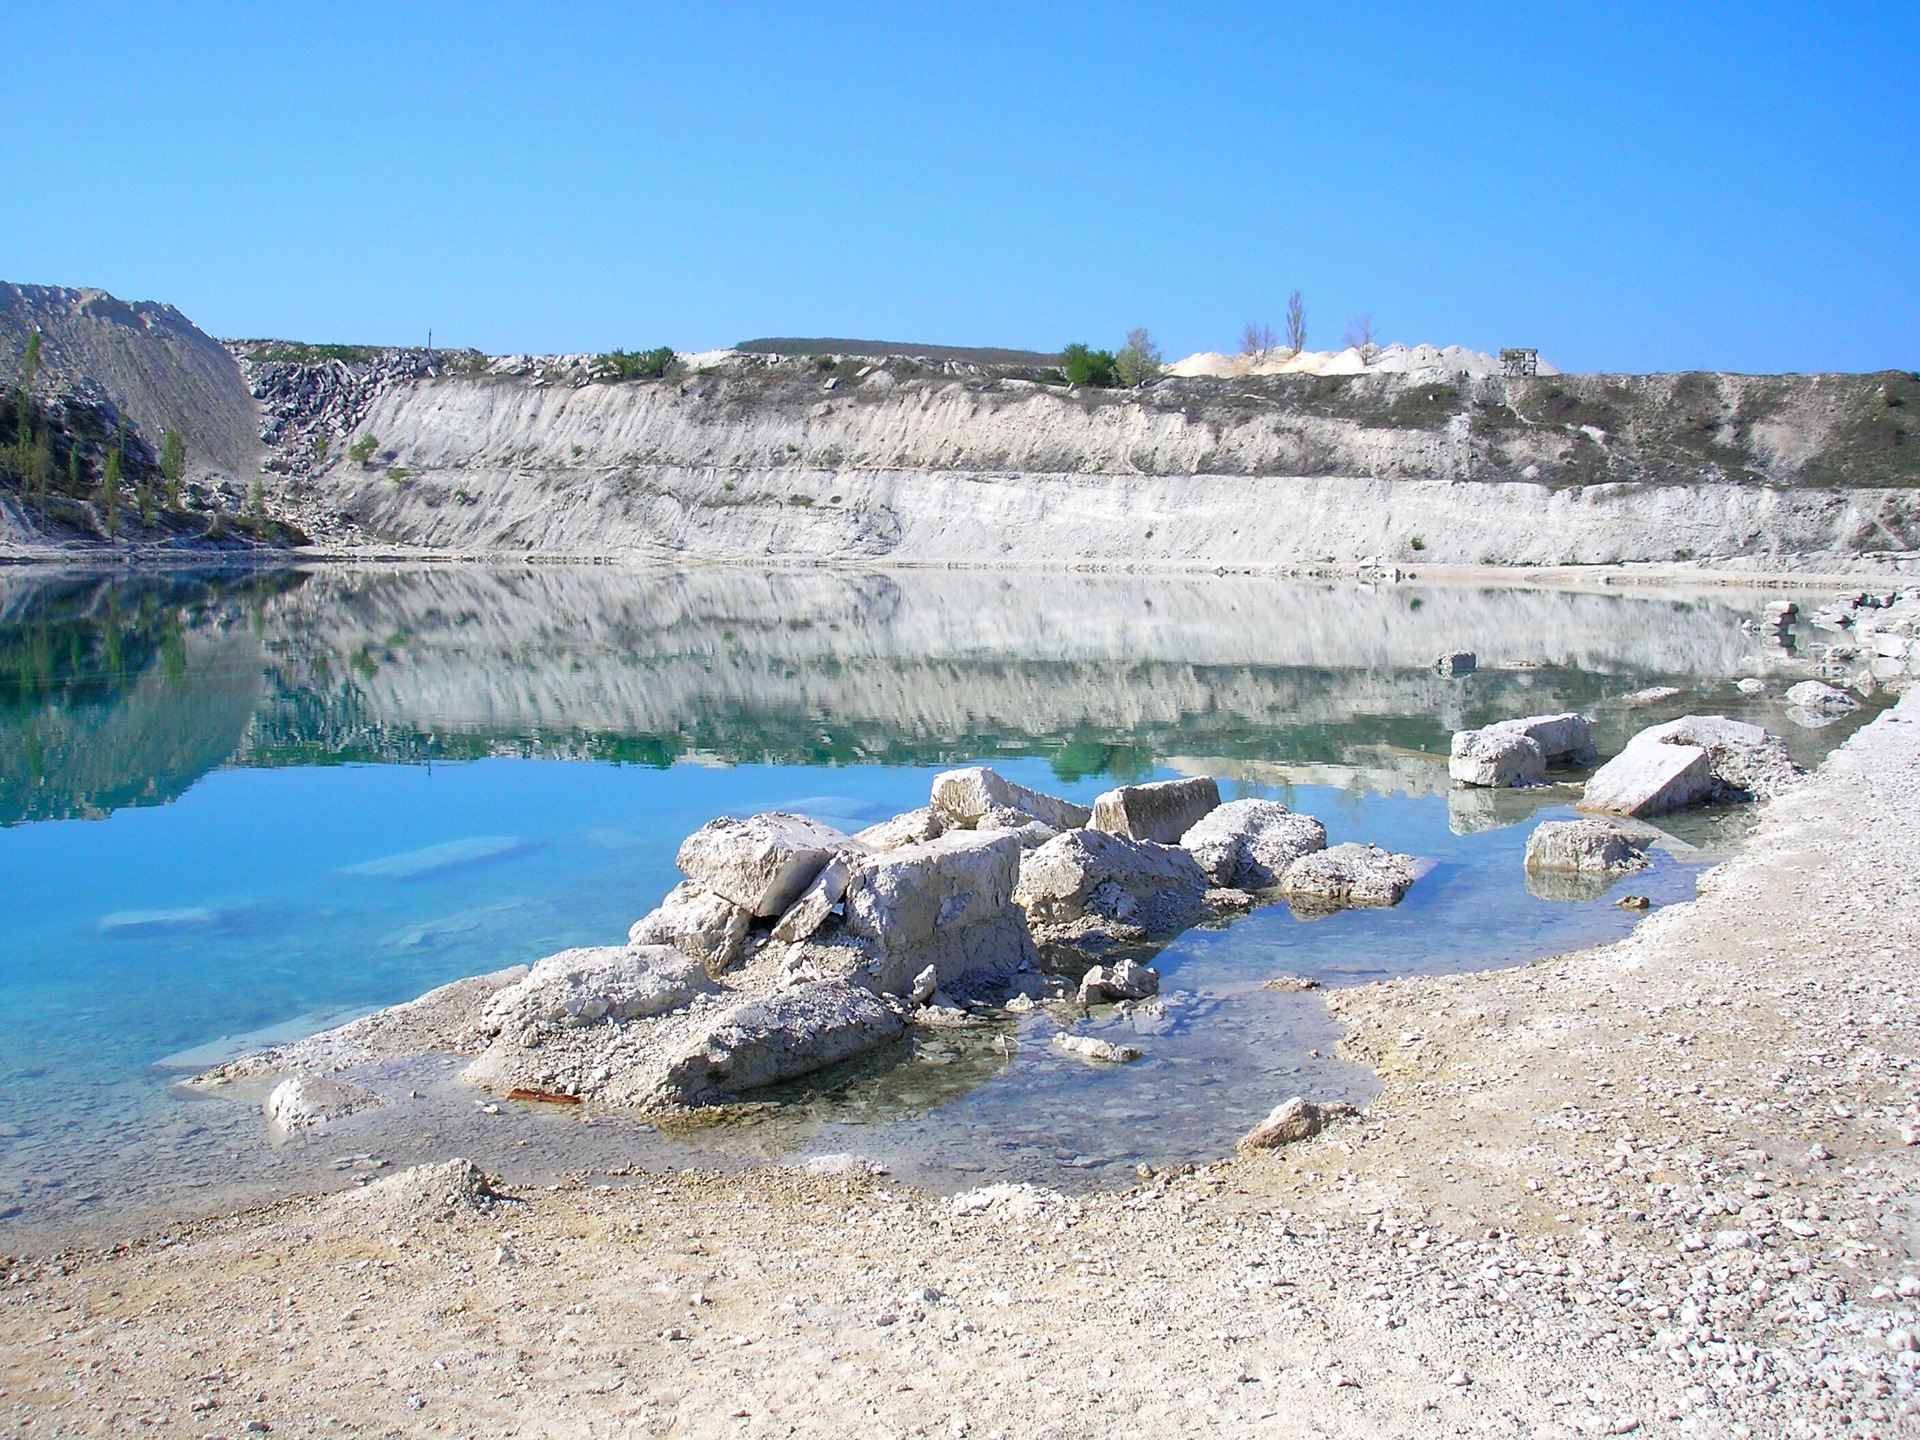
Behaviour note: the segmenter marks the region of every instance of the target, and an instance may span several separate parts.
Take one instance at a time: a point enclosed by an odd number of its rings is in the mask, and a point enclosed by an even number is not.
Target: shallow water
[[[0,1244],[133,1227],[390,1164],[463,1153],[523,1181],[583,1170],[857,1151],[938,1189],[1006,1177],[1077,1187],[1127,1174],[1136,1163],[1210,1159],[1287,1094],[1366,1098],[1369,1076],[1330,1057],[1337,1039],[1317,998],[1258,988],[1279,973],[1338,983],[1505,964],[1617,937],[1634,923],[1607,895],[1557,900],[1529,894],[1519,860],[1534,818],[1561,814],[1575,793],[1451,794],[1443,760],[1452,729],[1510,715],[1578,707],[1595,716],[1603,753],[1654,721],[1702,708],[1762,720],[1812,763],[1855,726],[1803,732],[1732,687],[1738,675],[1801,676],[1791,654],[1743,629],[1762,597],[1308,584],[1258,579],[465,567],[92,579],[0,575]],[[257,1109],[177,1096],[170,1082],[247,1047],[296,1036],[447,981],[577,945],[611,943],[673,883],[677,841],[713,815],[785,808],[853,829],[922,802],[938,769],[982,759],[1022,782],[1085,801],[1118,781],[1209,772],[1231,797],[1272,794],[1323,819],[1331,835],[1411,852],[1432,865],[1403,906],[1304,922],[1279,905],[1162,949],[1166,1017],[1101,1018],[1146,1053],[1125,1069],[1094,1068],[1053,1051],[1047,1014],[937,1035],[663,1137],[630,1117],[482,1111],[446,1062],[426,1061],[389,1076],[400,1104],[311,1143],[270,1149]],[[1739,811],[1676,821],[1674,844],[1622,887],[1670,904],[1747,823]],[[1483,668],[1463,681],[1433,674],[1435,653],[1476,648]],[[1632,708],[1623,698],[1652,684],[1682,687],[1671,702]]]

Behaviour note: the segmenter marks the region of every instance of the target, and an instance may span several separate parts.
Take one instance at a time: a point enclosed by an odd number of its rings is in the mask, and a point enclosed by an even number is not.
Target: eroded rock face
[[[1036,820],[1059,832],[1088,825],[1092,812],[1086,807],[1014,784],[987,767],[970,767],[937,774],[932,785],[931,808],[945,828],[978,829],[984,819],[990,828],[1013,829]]]
[[[1600,818],[1586,818],[1569,821],[1550,821],[1539,824],[1529,837],[1524,862],[1527,869],[1585,873],[1610,877],[1635,872],[1648,866],[1646,850],[1656,835],[1649,829]]]
[[[741,820],[725,817],[710,822],[683,841],[675,863],[697,885],[728,900],[756,916],[771,917],[784,913],[834,855],[864,848],[843,832],[806,817],[772,813]]]
[[[1090,829],[1068,831],[1025,855],[1021,862],[1014,898],[1032,922],[1044,925],[1066,925],[1091,916],[1127,923],[1149,933],[1184,927],[1198,911],[1209,884],[1207,875],[1184,849],[1147,841],[1136,841]]]
[[[1178,839],[1215,885],[1253,891],[1276,885],[1294,860],[1326,847],[1326,828],[1315,818],[1295,813],[1279,802],[1256,799],[1234,801],[1213,809]]]
[[[1707,751],[1696,745],[1658,743],[1631,743],[1587,781],[1579,809],[1633,816],[1646,816],[1674,811],[1708,799],[1715,791]]]
[[[1218,786],[1213,777],[1198,777],[1119,787],[1101,794],[1095,801],[1091,823],[1093,829],[1135,840],[1145,840],[1170,845],[1178,844],[1188,830],[1221,804]]]
[[[298,1075],[282,1081],[269,1093],[263,1105],[263,1112],[272,1126],[287,1134],[322,1128],[331,1122],[356,1112],[380,1106],[385,1103],[379,1096],[360,1086],[330,1075]]]
[[[750,910],[689,881],[677,885],[654,911],[633,924],[629,932],[630,946],[670,945],[702,963],[710,975],[719,975],[737,963],[752,919]]]
[[[1629,744],[1653,743],[1696,746],[1706,752],[1718,799],[1773,798],[1804,778],[1804,771],[1791,760],[1785,741],[1759,726],[1721,716],[1689,715],[1639,732]]]
[[[906,1026],[901,1016],[868,989],[841,981],[818,981],[738,1005],[719,1013],[666,1067],[659,1098],[686,1106],[802,1076],[873,1048],[899,1036]]]
[[[573,1028],[595,1025],[604,1020],[624,1021],[658,1015],[684,1006],[696,996],[714,990],[703,965],[672,946],[574,948],[537,961],[525,979],[494,994],[483,1011],[484,1028],[512,1036],[542,1026]]]
[[[1491,788],[1506,788],[1544,783],[1546,776],[1546,756],[1540,744],[1525,733],[1515,730],[1487,728],[1456,732],[1452,737],[1449,762],[1449,776],[1458,784]]]
[[[1412,857],[1390,852],[1379,847],[1350,842],[1302,857],[1289,867],[1281,882],[1286,897],[1311,909],[1397,905],[1416,880],[1416,866]]]
[[[1598,757],[1591,738],[1591,721],[1573,711],[1554,714],[1532,716],[1496,722],[1485,729],[1522,734],[1538,744],[1548,766],[1563,765],[1575,766],[1591,764]]]

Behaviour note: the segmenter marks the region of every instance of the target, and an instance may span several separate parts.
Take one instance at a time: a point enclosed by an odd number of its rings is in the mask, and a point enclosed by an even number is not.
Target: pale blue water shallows
[[[0,1250],[147,1229],[171,1218],[456,1153],[521,1182],[582,1170],[860,1153],[934,1189],[1008,1177],[1070,1188],[1126,1180],[1136,1164],[1210,1160],[1288,1094],[1367,1099],[1371,1077],[1334,1056],[1338,1038],[1317,995],[1260,988],[1282,974],[1334,985],[1519,962],[1620,936],[1634,923],[1611,894],[1556,900],[1529,892],[1520,859],[1533,821],[1566,812],[1575,791],[1453,792],[1444,763],[1452,730],[1516,715],[1576,708],[1592,715],[1603,754],[1645,724],[1702,709],[1760,721],[1813,764],[1861,720],[1801,731],[1769,699],[1805,670],[1748,627],[1762,601],[1738,592],[1592,592],[1071,574],[443,567],[0,579]],[[616,943],[673,883],[677,842],[714,815],[787,809],[853,829],[922,803],[937,770],[974,761],[1082,803],[1122,781],[1210,773],[1228,798],[1270,795],[1321,818],[1334,841],[1366,840],[1417,856],[1429,867],[1404,905],[1306,922],[1281,905],[1173,940],[1156,955],[1168,1002],[1164,1020],[1100,1021],[1146,1052],[1134,1066],[1095,1068],[1054,1051],[1044,1014],[922,1039],[669,1138],[633,1117],[483,1107],[443,1057],[411,1066],[408,1103],[309,1142],[270,1147],[257,1105],[183,1097],[174,1081],[241,1050],[311,1032],[450,980],[580,945]],[[1678,902],[1750,821],[1739,808],[1676,819],[1652,869],[1622,884],[1661,903]],[[1433,657],[1460,648],[1480,656],[1471,677],[1437,675]],[[1747,697],[1732,682],[1753,674],[1782,682]],[[1651,706],[1629,699],[1654,685],[1679,692]]]

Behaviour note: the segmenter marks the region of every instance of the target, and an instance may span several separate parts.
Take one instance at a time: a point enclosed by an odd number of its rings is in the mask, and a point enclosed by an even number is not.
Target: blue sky
[[[1170,355],[1234,347],[1248,318],[1279,325],[1289,290],[1305,292],[1311,346],[1333,347],[1362,310],[1389,341],[1536,346],[1567,369],[1800,371],[1920,366],[1920,5],[1048,6],[233,5],[22,5],[9,16],[0,277],[171,301],[215,334],[475,345],[495,351],[717,346],[760,334],[836,335],[1053,349],[1074,337],[1107,345],[1144,323]]]

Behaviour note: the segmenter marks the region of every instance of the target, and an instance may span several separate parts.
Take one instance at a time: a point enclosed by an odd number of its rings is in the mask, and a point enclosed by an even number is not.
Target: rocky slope
[[[1090,392],[954,362],[866,362],[731,355],[700,358],[661,380],[601,381],[585,357],[454,362],[384,357],[388,378],[369,388],[340,362],[318,379],[314,367],[242,359],[290,473],[285,492],[308,529],[467,554],[517,552],[723,559],[801,558],[915,563],[1248,566],[1334,562],[1505,564],[1724,561],[1763,567],[1840,566],[1920,548],[1920,451],[1905,426],[1920,393],[1914,377],[1557,376],[1525,380],[1443,374],[1167,379],[1135,392]],[[337,390],[340,402],[315,406],[315,386]],[[342,457],[357,440],[365,461]]]

